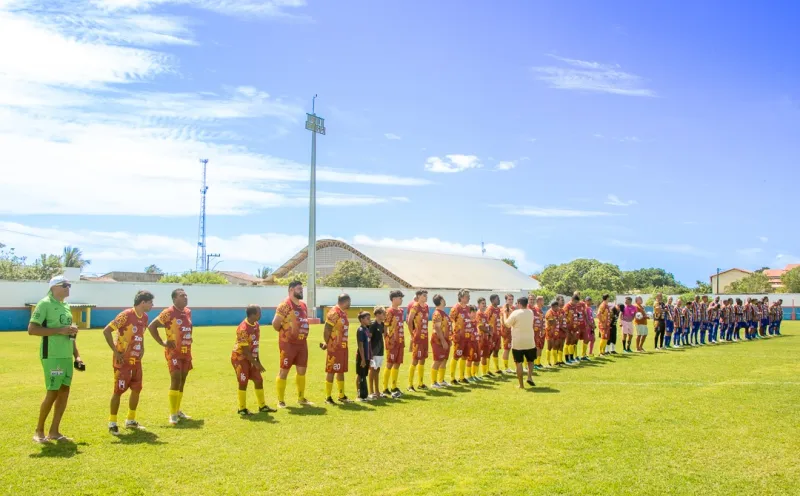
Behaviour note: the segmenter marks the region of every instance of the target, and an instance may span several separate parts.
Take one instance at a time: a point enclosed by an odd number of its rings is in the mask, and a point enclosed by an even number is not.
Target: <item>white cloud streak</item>
[[[625,207],[637,204],[638,203],[634,200],[623,201],[617,196],[613,194],[608,194],[605,204],[614,206]]]
[[[425,170],[434,173],[455,173],[464,171],[475,168],[480,168],[483,166],[478,157],[473,155],[451,154],[442,158],[434,156],[427,158],[425,165]]]
[[[596,217],[611,216],[612,214],[608,212],[601,211],[555,208],[547,208],[528,206],[502,205],[489,205],[492,207],[501,209],[507,215],[527,216],[545,218],[569,218]]]
[[[549,54],[548,56],[562,63],[560,66],[539,66],[532,69],[537,79],[544,81],[552,88],[615,94],[628,96],[651,97],[657,96],[654,91],[644,87],[644,80],[637,75],[621,71],[619,65],[613,65],[567,58]]]
[[[516,166],[516,162],[512,161],[502,161],[495,165],[495,170],[502,171],[506,171],[514,169]]]
[[[393,133],[385,133],[384,136],[386,139],[391,140],[399,140],[403,139],[398,135]]]

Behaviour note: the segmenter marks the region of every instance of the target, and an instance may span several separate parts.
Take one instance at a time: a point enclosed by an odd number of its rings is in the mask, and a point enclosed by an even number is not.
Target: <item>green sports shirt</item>
[[[38,302],[33,312],[30,322],[45,328],[61,328],[70,326],[73,322],[70,307],[66,302],[61,302],[55,299],[50,292],[48,295]],[[55,335],[51,336],[43,336],[41,341],[40,350],[40,359],[57,358],[71,358],[73,355],[73,344],[69,337],[64,335]]]

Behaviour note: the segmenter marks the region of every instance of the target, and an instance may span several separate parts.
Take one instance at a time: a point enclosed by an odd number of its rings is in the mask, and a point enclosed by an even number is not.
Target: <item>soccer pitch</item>
[[[536,373],[537,389],[520,391],[511,377],[464,387],[404,395],[402,399],[324,407],[324,353],[317,348],[322,326],[312,326],[307,395],[317,406],[296,407],[293,371],[287,389],[288,409],[243,420],[236,415],[236,382],[230,362],[235,327],[195,328],[194,370],[189,376],[182,408],[195,419],[172,428],[168,424],[168,375],[161,348],[147,336],[144,360],[144,386],[137,418],[149,431],[124,433],[117,439],[107,433],[108,402],[112,387],[111,354],[99,330],[82,331],[78,340],[88,371],[74,374],[72,396],[61,430],[77,443],[39,446],[31,441],[44,388],[37,353],[39,340],[24,333],[0,333],[0,389],[1,393],[0,494],[381,494],[798,494],[800,483],[800,323],[784,321],[782,338],[598,359],[578,366]],[[276,406],[277,334],[264,326],[261,348],[268,405]],[[353,333],[346,393],[354,399]],[[403,391],[408,381],[406,367],[400,374]],[[251,386],[247,406],[257,405]],[[128,411],[125,395],[119,418]],[[652,349],[652,331],[645,348]]]

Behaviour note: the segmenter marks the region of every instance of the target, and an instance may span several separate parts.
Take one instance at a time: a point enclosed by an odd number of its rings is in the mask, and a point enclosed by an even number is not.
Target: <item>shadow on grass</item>
[[[417,393],[404,393],[402,397],[399,399],[403,400],[422,401],[427,401],[427,398],[424,396],[422,396]]]
[[[304,416],[325,415],[328,411],[324,408],[315,406],[306,405],[308,406],[290,406],[286,408],[290,414]]]
[[[260,412],[253,415],[245,417],[241,418],[250,422],[277,423],[279,422],[273,417],[273,414],[265,412]]]
[[[355,402],[349,403],[339,403],[338,405],[342,410],[359,411],[364,411],[371,410],[365,403]]]
[[[70,458],[83,453],[78,447],[85,446],[89,444],[84,442],[76,443],[73,441],[61,441],[59,442],[50,442],[41,444],[41,451],[37,453],[33,453],[29,455],[29,458]]]
[[[545,386],[537,386],[530,388],[526,389],[526,391],[533,393],[559,393],[560,391],[561,390]]]
[[[180,422],[172,427],[176,429],[199,429],[203,428],[205,423],[204,419],[186,419],[178,421]]]
[[[429,396],[436,397],[443,397],[447,396],[451,397],[455,395],[454,394],[450,392],[439,390],[431,390],[427,392],[428,397]]]
[[[168,443],[159,440],[159,436],[153,432],[147,431],[130,431],[130,433],[121,433],[118,437],[117,435],[118,442],[113,444],[135,445],[140,444],[160,445]]]

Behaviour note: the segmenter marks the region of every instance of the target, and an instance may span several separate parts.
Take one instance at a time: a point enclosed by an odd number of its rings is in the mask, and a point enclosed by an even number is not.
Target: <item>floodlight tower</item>
[[[323,117],[316,116],[315,109],[315,102],[317,95],[312,98],[312,113],[308,114],[305,128],[312,132],[311,153],[310,186],[309,217],[309,232],[307,266],[308,279],[307,284],[307,305],[312,315],[316,316],[316,140],[317,134],[325,135],[326,131]]]
[[[205,271],[208,269],[207,265],[208,261],[206,253],[206,194],[208,189],[207,184],[207,167],[208,159],[199,159],[203,167],[201,194],[201,207],[199,221],[198,240],[197,244],[196,265],[196,271]]]

